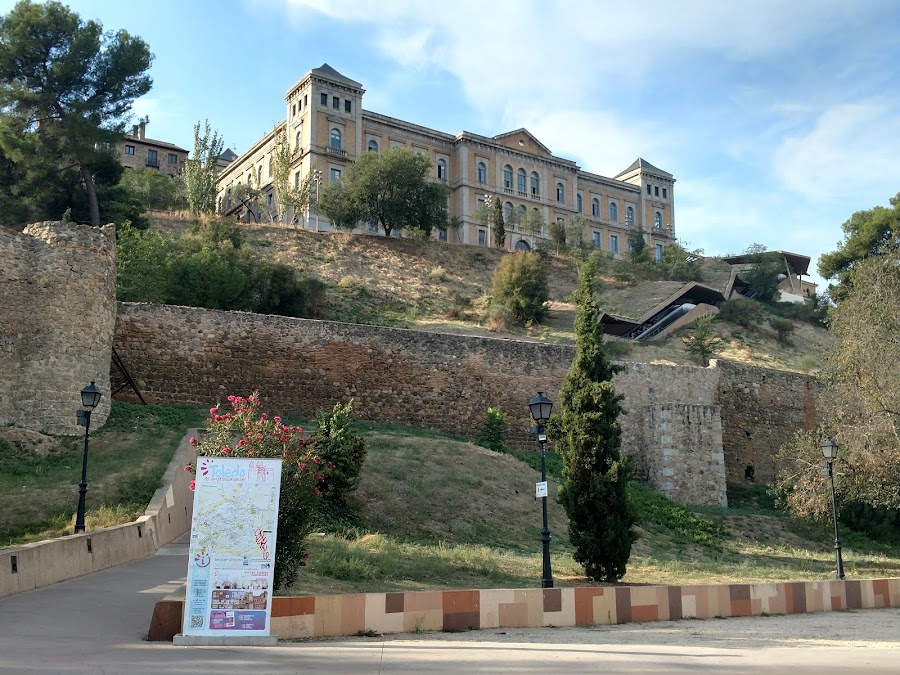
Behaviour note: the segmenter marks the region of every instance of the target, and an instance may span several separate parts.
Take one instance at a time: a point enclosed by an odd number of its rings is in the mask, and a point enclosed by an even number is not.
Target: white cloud
[[[812,129],[805,133],[785,138],[774,153],[774,170],[788,188],[815,200],[839,200],[861,194],[870,194],[880,200],[886,192],[890,194],[897,190],[900,176],[896,157],[900,156],[900,118],[897,114],[897,102],[871,100],[832,106],[819,115]]]

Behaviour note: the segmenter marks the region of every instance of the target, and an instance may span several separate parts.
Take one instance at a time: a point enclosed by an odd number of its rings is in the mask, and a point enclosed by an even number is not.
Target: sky
[[[135,115],[150,115],[147,136],[192,148],[194,123],[207,119],[239,155],[285,116],[284,93],[308,71],[325,63],[366,87],[363,108],[449,133],[464,130],[490,136],[525,126],[557,156],[573,160],[588,171],[614,177],[639,156],[675,176],[675,233],[683,245],[713,254],[739,253],[754,243],[811,256],[813,274],[820,254],[834,249],[843,236],[841,226],[853,212],[885,204],[900,188],[900,3],[893,0],[680,0],[628,2],[599,0],[158,0],[71,0],[68,5],[85,19],[98,19],[107,30],[125,29],[147,41],[154,55],[152,91],[134,104]],[[0,14],[12,8],[13,0],[0,0]]]

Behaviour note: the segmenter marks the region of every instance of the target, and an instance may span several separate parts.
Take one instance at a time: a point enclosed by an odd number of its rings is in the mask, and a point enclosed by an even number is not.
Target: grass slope
[[[325,300],[318,318],[471,335],[493,335],[482,322],[489,303],[493,270],[503,254],[500,250],[449,243],[341,233],[317,233],[300,229],[245,223],[243,232],[248,244],[277,261],[287,263],[327,284]],[[721,320],[715,326],[726,342],[719,357],[767,367],[810,372],[819,369],[821,358],[833,341],[825,330],[797,322],[792,347],[778,345],[773,331],[766,326],[752,332]],[[576,261],[561,255],[550,259],[550,313],[542,324],[526,327],[511,327],[505,336],[556,343],[572,343],[575,313],[569,299],[577,284]],[[693,363],[679,337],[688,334],[683,330],[679,335],[649,343],[619,343],[616,357],[625,360],[680,365]],[[653,306],[679,284],[671,282],[645,283],[632,288],[613,279],[608,268],[598,279],[601,306],[621,309],[613,299],[637,292],[643,304]],[[153,227],[179,235],[190,228],[190,219],[174,214],[151,214]],[[474,303],[463,319],[445,318],[452,291]],[[709,260],[705,270],[709,284],[722,286],[721,271]]]

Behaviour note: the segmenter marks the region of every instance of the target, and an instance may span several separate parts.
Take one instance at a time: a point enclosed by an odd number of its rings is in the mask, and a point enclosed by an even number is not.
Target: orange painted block
[[[594,613],[594,605],[593,598],[604,595],[604,588],[597,588],[590,587],[586,588],[574,588],[575,618],[576,625],[593,625],[596,623]]]
[[[341,596],[341,611],[340,618],[342,635],[352,635],[366,628],[365,621],[365,595],[359,594]]]
[[[633,622],[638,622],[657,621],[659,618],[659,609],[657,605],[633,605],[631,608],[631,617]]]
[[[443,592],[443,610],[445,614],[480,612],[480,593],[476,590],[470,591],[447,591]]]
[[[499,607],[499,627],[528,627],[528,609],[526,603],[516,602],[511,603],[501,603]]]
[[[433,610],[443,611],[443,592],[437,591],[435,592],[409,592],[404,594],[404,612],[415,612]]]

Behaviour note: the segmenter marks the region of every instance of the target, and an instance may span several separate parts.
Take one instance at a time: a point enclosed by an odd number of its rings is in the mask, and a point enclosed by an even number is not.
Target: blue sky
[[[241,153],[284,116],[283,94],[304,72],[325,62],[365,86],[364,108],[451,133],[467,130],[488,136],[525,126],[557,155],[577,161],[584,169],[612,177],[640,156],[675,175],[675,229],[683,243],[711,254],[736,253],[755,242],[816,257],[842,239],[840,226],[854,211],[884,204],[900,190],[900,3],[890,0],[811,0],[679,1],[457,0],[450,2],[392,0],[79,0],[68,3],[84,18],[100,19],[106,29],[125,29],[146,39],[155,55],[152,91],[135,105],[135,112],[151,116],[147,135],[191,148],[193,123],[208,118],[232,149]],[[12,6],[12,0],[0,0],[2,14]]]

